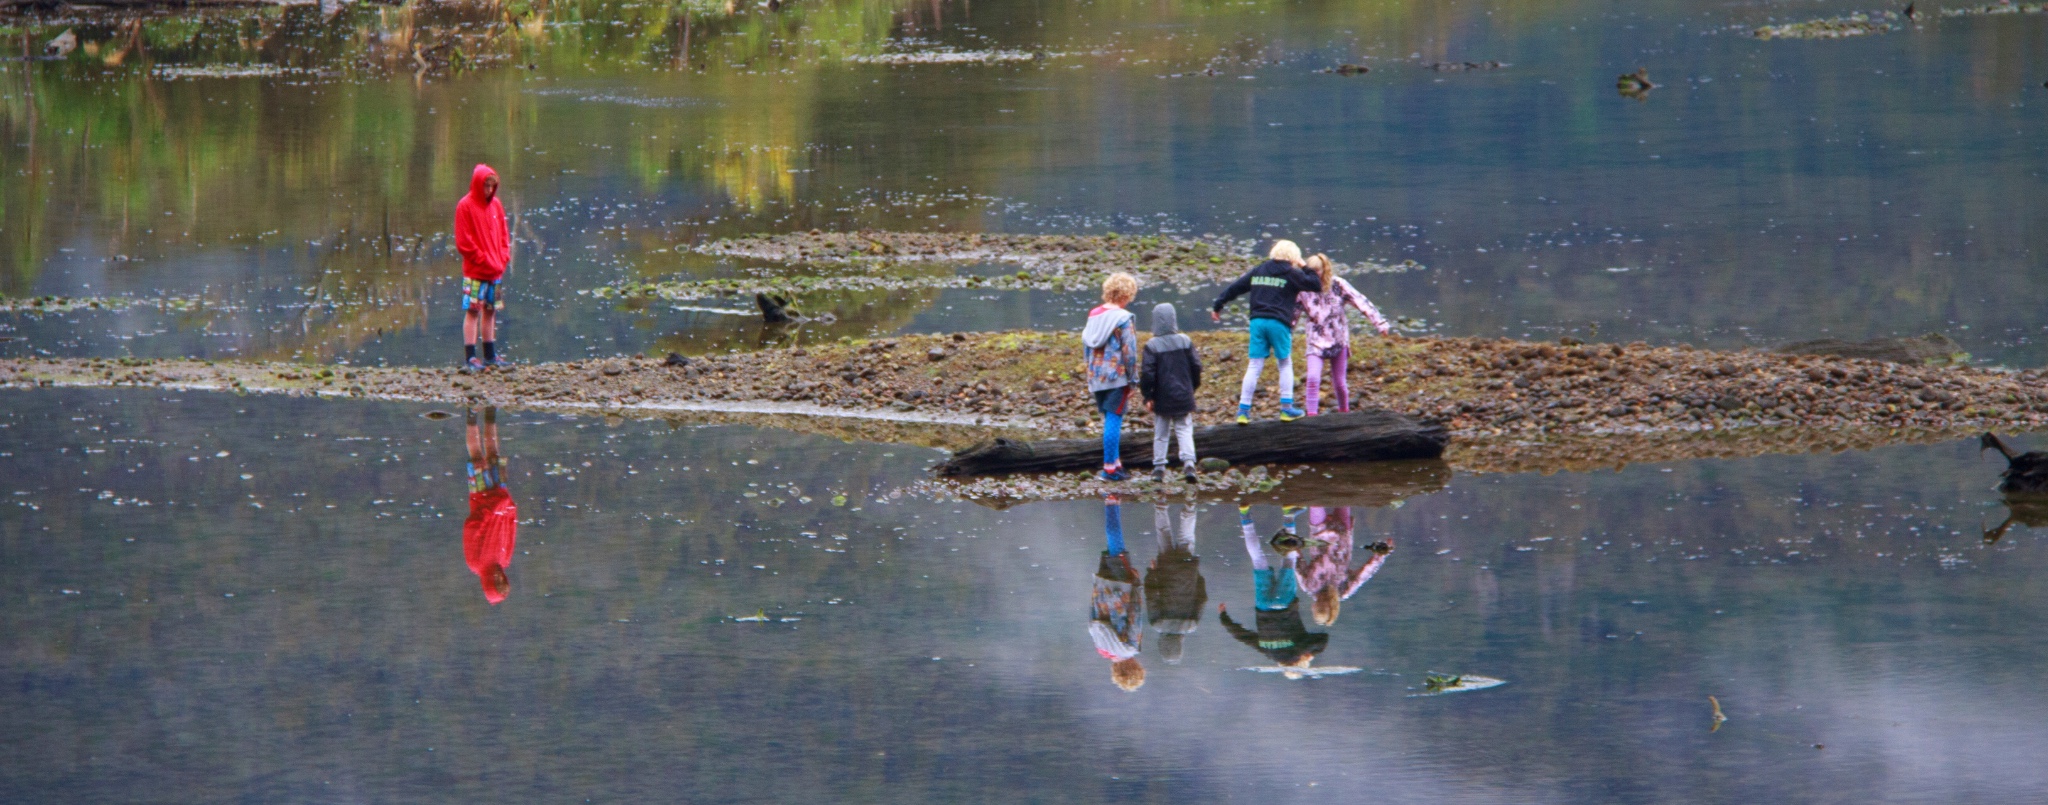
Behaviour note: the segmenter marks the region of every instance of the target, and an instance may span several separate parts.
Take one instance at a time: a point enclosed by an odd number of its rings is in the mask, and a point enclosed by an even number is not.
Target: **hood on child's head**
[[[1151,331],[1154,336],[1162,336],[1174,334],[1179,332],[1177,321],[1177,311],[1171,303],[1162,303],[1155,306],[1152,315],[1152,322]]]
[[[470,187],[470,194],[477,203],[487,203],[492,200],[495,191],[488,191],[485,186],[486,180],[499,178],[494,170],[486,164],[479,163],[474,167]]]

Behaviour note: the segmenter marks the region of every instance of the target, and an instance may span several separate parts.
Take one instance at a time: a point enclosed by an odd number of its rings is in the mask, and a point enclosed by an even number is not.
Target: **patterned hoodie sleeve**
[[[1119,328],[1115,337],[1120,338],[1124,346],[1120,359],[1120,370],[1128,383],[1135,383],[1139,380],[1138,347],[1133,316],[1127,316]]]
[[[1380,334],[1388,334],[1392,329],[1388,321],[1371,301],[1342,278],[1333,278],[1333,285],[1343,297],[1344,301],[1359,309],[1368,319]]]

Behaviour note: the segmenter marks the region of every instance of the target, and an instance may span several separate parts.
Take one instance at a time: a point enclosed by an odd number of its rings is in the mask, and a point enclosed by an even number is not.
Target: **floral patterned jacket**
[[[1381,334],[1389,333],[1392,327],[1373,303],[1341,277],[1333,277],[1330,289],[1317,293],[1303,293],[1296,298],[1302,316],[1309,354],[1318,355],[1333,347],[1342,346],[1349,348],[1350,330],[1346,306],[1354,307],[1361,311]]]

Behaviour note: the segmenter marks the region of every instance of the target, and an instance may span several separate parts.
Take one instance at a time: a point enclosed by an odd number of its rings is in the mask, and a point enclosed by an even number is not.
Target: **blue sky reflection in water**
[[[1540,476],[1457,476],[1444,491],[1357,514],[1356,539],[1396,542],[1384,569],[1341,609],[1316,664],[1364,667],[1362,673],[1298,681],[1239,669],[1270,663],[1219,627],[1216,602],[1242,618],[1253,609],[1252,575],[1234,506],[1199,506],[1195,543],[1211,604],[1174,665],[1144,636],[1145,684],[1130,694],[1114,685],[1085,625],[1105,522],[1100,501],[1036,504],[1000,511],[894,493],[919,479],[933,452],[729,426],[687,427],[507,413],[500,418],[506,481],[522,518],[505,603],[489,606],[462,553],[466,493],[462,418],[425,420],[423,407],[127,392],[7,392],[0,464],[0,676],[0,799],[593,799],[978,801],[1030,795],[1056,801],[1235,798],[1286,801],[2021,801],[2048,784],[2037,762],[2048,705],[2031,673],[2044,659],[2041,533],[2021,526],[1987,547],[1979,532],[2006,514],[1989,487],[1997,465],[1963,444]],[[1124,502],[1121,523],[1140,573],[1159,550],[1150,504]],[[1506,678],[1496,690],[1413,699],[1431,671]],[[1261,540],[1282,524],[1279,508],[1252,509]],[[1710,734],[1712,694],[1731,719]]]
[[[625,309],[575,293],[630,278],[712,277],[755,268],[680,254],[679,247],[726,234],[825,228],[1222,233],[1245,238],[1287,234],[1343,258],[1418,259],[1429,270],[1361,280],[1384,306],[1448,334],[1583,337],[1724,346],[1946,331],[1985,361],[2041,365],[2042,272],[2048,16],[1945,19],[1890,34],[1838,41],[1762,41],[1744,34],[1753,25],[1845,13],[1853,4],[1332,2],[1189,4],[832,1],[788,10],[650,22],[634,3],[518,7],[508,55],[535,66],[426,77],[350,70],[375,56],[362,31],[425,36],[389,11],[298,12],[308,55],[333,76],[162,79],[162,70],[73,61],[0,67],[0,157],[43,178],[8,184],[0,281],[4,293],[208,297],[206,312],[5,316],[10,354],[173,354],[440,362],[457,327],[452,264],[438,240],[471,162],[496,164],[522,220],[522,263],[509,294],[508,348],[531,360],[662,349],[690,352],[754,345],[764,337],[728,303]],[[1065,295],[897,293],[822,295],[809,303],[841,314],[823,338],[919,328],[1072,327],[1080,300]],[[850,56],[943,51],[1047,53],[1026,62],[896,66],[849,62]],[[1613,76],[1642,66],[1661,86],[1639,102],[1616,94]],[[1360,77],[1313,73],[1343,60],[1372,67]],[[1437,71],[1426,64],[1502,61],[1502,69]],[[208,51],[187,47],[156,58],[206,61]],[[267,50],[234,58],[289,61]]]

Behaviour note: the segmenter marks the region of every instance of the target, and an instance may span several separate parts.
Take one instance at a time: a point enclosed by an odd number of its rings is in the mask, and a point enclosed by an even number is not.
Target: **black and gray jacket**
[[[1190,339],[1178,330],[1176,309],[1170,304],[1159,304],[1153,311],[1152,327],[1153,337],[1144,345],[1139,382],[1140,390],[1145,400],[1151,403],[1155,415],[1175,417],[1195,411],[1195,392],[1200,386],[1202,369],[1197,350]]]
[[[1212,305],[1212,309],[1219,314],[1227,303],[1239,296],[1249,294],[1250,319],[1266,318],[1279,321],[1292,328],[1297,313],[1296,294],[1322,292],[1321,281],[1316,275],[1285,261],[1269,260],[1260,264],[1225,288]]]

